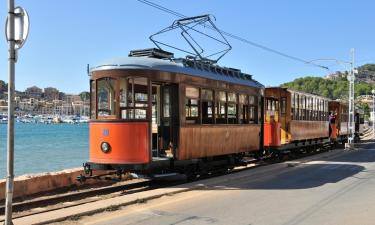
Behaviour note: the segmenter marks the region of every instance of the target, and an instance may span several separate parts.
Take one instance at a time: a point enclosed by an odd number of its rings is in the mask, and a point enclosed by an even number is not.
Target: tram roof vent
[[[162,59],[170,59],[174,57],[174,54],[170,52],[165,51],[157,48],[146,48],[148,49],[131,50],[129,54],[129,57],[146,57]]]
[[[202,62],[201,60],[193,60],[189,58],[185,58],[187,59],[182,59],[182,62],[185,66],[197,69],[206,71],[210,71],[217,74],[223,75],[245,80],[252,80],[252,75],[244,73],[239,69],[227,67],[221,67],[215,64],[210,64],[206,62]]]

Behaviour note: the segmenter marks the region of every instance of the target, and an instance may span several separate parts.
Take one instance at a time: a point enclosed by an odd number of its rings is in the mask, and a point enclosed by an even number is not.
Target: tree
[[[84,91],[79,94],[79,95],[82,101],[90,99],[90,93],[86,91]]]
[[[7,83],[2,80],[0,80],[0,93],[4,93],[2,92],[7,91],[8,86]]]
[[[333,99],[347,99],[348,91],[348,81],[344,78],[340,78],[333,80],[325,79],[321,77],[315,77],[307,76],[309,77],[298,78],[291,82],[285,83],[280,86],[308,93],[315,94]],[[371,90],[374,89],[374,85],[361,81],[355,83],[355,95],[357,96],[362,95],[366,95],[371,94]]]

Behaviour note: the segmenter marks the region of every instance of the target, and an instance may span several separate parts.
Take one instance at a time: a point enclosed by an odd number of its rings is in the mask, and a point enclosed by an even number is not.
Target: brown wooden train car
[[[344,142],[347,138],[349,130],[348,129],[348,103],[344,101],[336,100],[334,100],[329,102],[329,111],[335,118],[335,128],[332,132],[331,135],[331,139],[332,139],[339,142]]]
[[[323,144],[329,141],[328,112],[328,103],[329,99],[320,96],[314,95],[279,87],[265,88],[265,98],[264,103],[265,111],[264,134],[264,145],[266,149],[273,150],[279,150],[292,149],[321,144]]]
[[[163,56],[168,53],[156,49],[141,52],[141,58],[135,53],[133,57],[111,60],[91,69],[90,73],[91,91],[90,152],[90,160],[85,166],[94,169],[112,169],[136,171],[144,171],[154,168],[168,169],[185,168],[190,165],[194,167],[202,161],[213,161],[217,158],[226,161],[231,161],[235,158],[240,158],[241,154],[260,151],[262,140],[262,131],[261,119],[263,111],[261,103],[264,87],[250,76],[235,69],[226,68],[198,61],[186,59],[173,59]]]

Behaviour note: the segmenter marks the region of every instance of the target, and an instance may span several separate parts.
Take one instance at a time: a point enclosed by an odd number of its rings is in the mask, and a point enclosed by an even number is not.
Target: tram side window
[[[291,119],[294,120],[295,118],[295,96],[293,92],[291,95]]]
[[[311,97],[307,97],[306,100],[307,101],[306,106],[306,120],[313,120],[312,102],[313,98]]]
[[[141,120],[147,118],[148,98],[148,83],[146,78],[135,78],[132,77],[128,78],[122,78],[120,81],[120,101],[121,119],[128,119]]]
[[[227,97],[228,101],[227,108],[228,124],[236,124],[237,122],[237,95],[234,93],[228,93]]]
[[[249,123],[257,123],[257,97],[255,96],[249,96]]]
[[[280,105],[281,113],[282,114],[286,114],[286,110],[287,104],[286,106],[287,102],[286,104],[286,98],[284,97],[282,98],[281,99]]]
[[[213,124],[213,102],[214,104],[213,97],[213,91],[211,90],[203,89],[201,90],[202,108],[202,124]]]
[[[90,103],[91,101],[90,105],[91,113],[90,112],[91,119],[96,119],[96,100],[95,85],[96,85],[95,81],[92,80],[90,83]]]
[[[97,112],[98,117],[116,118],[115,117],[116,113],[115,108],[115,98],[116,94],[115,89],[115,79],[111,78],[103,78],[97,81],[97,108],[98,114]]]
[[[298,94],[294,94],[294,108],[295,106],[294,111],[294,115],[293,113],[294,120],[299,120],[299,114],[300,116],[299,111],[299,96]]]
[[[216,124],[225,124],[227,123],[226,116],[226,105],[227,103],[226,92],[222,91],[218,91],[216,97],[216,106],[215,110],[216,120]]]
[[[249,111],[249,107],[248,96],[243,94],[240,94],[239,97],[239,122],[240,124],[244,124],[248,123],[249,119],[248,112]]]
[[[306,100],[305,96],[302,96],[301,94],[300,99],[300,118],[301,120],[305,120],[305,105],[306,101],[304,100]]]
[[[323,117],[324,113],[324,106],[323,102],[324,104],[323,100],[320,100],[319,105],[320,103],[320,110],[319,115],[320,121],[324,121],[324,115]]]
[[[188,123],[195,124],[199,123],[199,89],[194,87],[186,87],[185,92],[185,104],[186,122]]]

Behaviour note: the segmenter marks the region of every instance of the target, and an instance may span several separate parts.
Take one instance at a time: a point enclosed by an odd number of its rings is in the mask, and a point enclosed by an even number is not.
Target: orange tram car
[[[192,59],[174,59],[173,54],[159,49],[144,49],[130,52],[129,57],[111,60],[89,70],[91,95],[91,119],[89,123],[90,137],[90,150],[89,161],[84,164],[85,173],[92,174],[92,170],[113,170],[119,173],[127,172],[148,175],[175,173],[183,173],[191,177],[218,170],[225,171],[243,163],[251,157],[262,157],[266,155],[284,153],[296,150],[311,148],[330,143],[334,139],[347,137],[347,106],[337,101],[331,101],[327,98],[282,88],[266,88],[250,76],[238,70]],[[329,111],[337,112],[334,129],[330,132]]]

